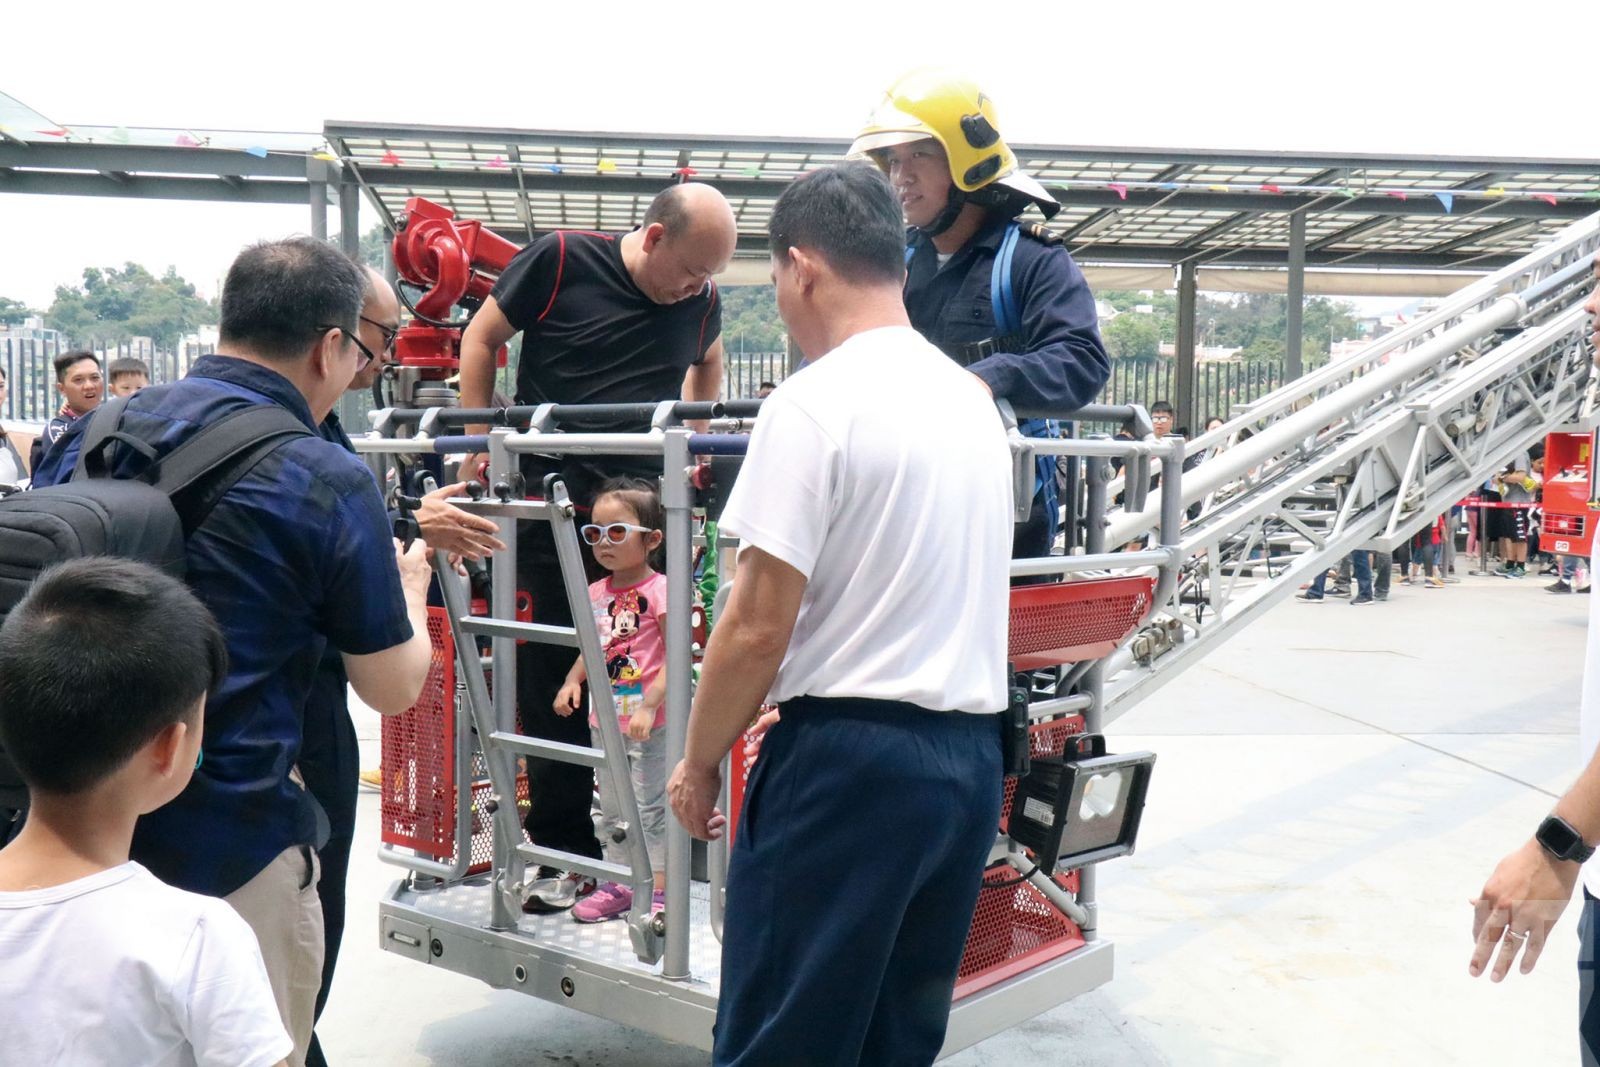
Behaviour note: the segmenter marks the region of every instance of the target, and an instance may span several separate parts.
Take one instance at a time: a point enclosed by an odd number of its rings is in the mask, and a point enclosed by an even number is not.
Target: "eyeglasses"
[[[373,326],[380,331],[384,339],[382,351],[386,354],[393,352],[400,327],[390,327],[385,324],[363,316],[358,316],[360,321]]]
[[[592,546],[600,543],[602,538],[612,544],[621,544],[626,540],[630,532],[646,533],[653,532],[650,528],[621,522],[602,526],[588,523],[580,528],[580,533],[585,543]]]
[[[338,330],[357,347],[362,357],[355,371],[359,373],[372,363],[376,357],[374,353],[361,342],[356,332],[350,328],[338,325],[319,325],[314,328],[321,333],[331,330]]]

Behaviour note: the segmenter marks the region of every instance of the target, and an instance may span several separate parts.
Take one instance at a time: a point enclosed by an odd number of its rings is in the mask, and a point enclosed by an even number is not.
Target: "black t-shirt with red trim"
[[[619,235],[560,230],[543,236],[516,255],[491,291],[503,315],[523,336],[516,376],[516,403],[605,404],[656,402],[679,399],[684,377],[720,336],[720,302],[714,282],[694,297],[672,304],[656,304],[635,284],[623,261]],[[565,464],[573,498],[586,502],[596,477],[625,473],[660,474],[660,459],[638,463],[608,458],[599,464]],[[592,432],[633,432],[648,429],[648,424],[605,419],[580,428]],[[553,467],[547,463],[524,464],[525,473],[539,479]]]

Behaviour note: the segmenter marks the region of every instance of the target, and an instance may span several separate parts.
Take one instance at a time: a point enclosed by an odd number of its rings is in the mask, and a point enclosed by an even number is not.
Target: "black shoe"
[[[1353,606],[1367,605],[1375,602],[1373,596],[1366,594],[1361,594],[1352,598],[1349,603]]]
[[[1388,600],[1388,596],[1387,592],[1382,594],[1374,594],[1373,599],[1377,602],[1385,602]]]
[[[1321,603],[1324,599],[1324,595],[1315,594],[1309,591],[1298,593],[1296,598],[1302,601],[1312,603]]]
[[[1335,586],[1328,591],[1327,595],[1337,597],[1347,597],[1351,595],[1351,588],[1348,586]]]
[[[1547,592],[1557,594],[1572,594],[1573,590],[1570,584],[1564,580],[1557,580],[1559,581],[1545,587]]]

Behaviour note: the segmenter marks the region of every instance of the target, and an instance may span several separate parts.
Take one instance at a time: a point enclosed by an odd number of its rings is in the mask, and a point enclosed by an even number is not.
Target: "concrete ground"
[[[1471,899],[1502,855],[1523,842],[1578,770],[1577,707],[1589,596],[1548,596],[1542,579],[1468,578],[1442,590],[1396,586],[1389,603],[1351,609],[1347,601],[1287,602],[1112,725],[1113,750],[1152,749],[1159,754],[1137,855],[1107,863],[1101,871],[1102,930],[1117,946],[1113,982],[945,1061],[952,1065],[1315,1065],[1354,1062],[1415,1065],[1576,1064],[1575,909],[1567,910],[1537,971],[1496,985],[1469,976]],[[704,1064],[704,1053],[379,951],[374,904],[396,871],[376,861],[376,796],[364,792],[350,891],[352,916],[334,992],[321,1032],[331,1063],[473,1067]],[[375,761],[377,722],[366,715],[357,723]]]

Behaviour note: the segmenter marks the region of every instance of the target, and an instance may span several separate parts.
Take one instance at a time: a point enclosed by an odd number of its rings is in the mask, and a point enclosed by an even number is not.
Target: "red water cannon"
[[[414,316],[396,337],[396,361],[401,371],[401,394],[409,393],[407,386],[419,381],[441,381],[455,374],[459,364],[459,345],[464,323],[448,321],[453,308],[459,305],[474,311],[490,293],[496,279],[519,250],[519,246],[485,228],[481,222],[458,220],[450,210],[419,196],[407,199],[404,213],[398,221],[392,251],[398,277],[425,292],[409,306]],[[507,364],[504,346],[497,353],[497,367]]]

